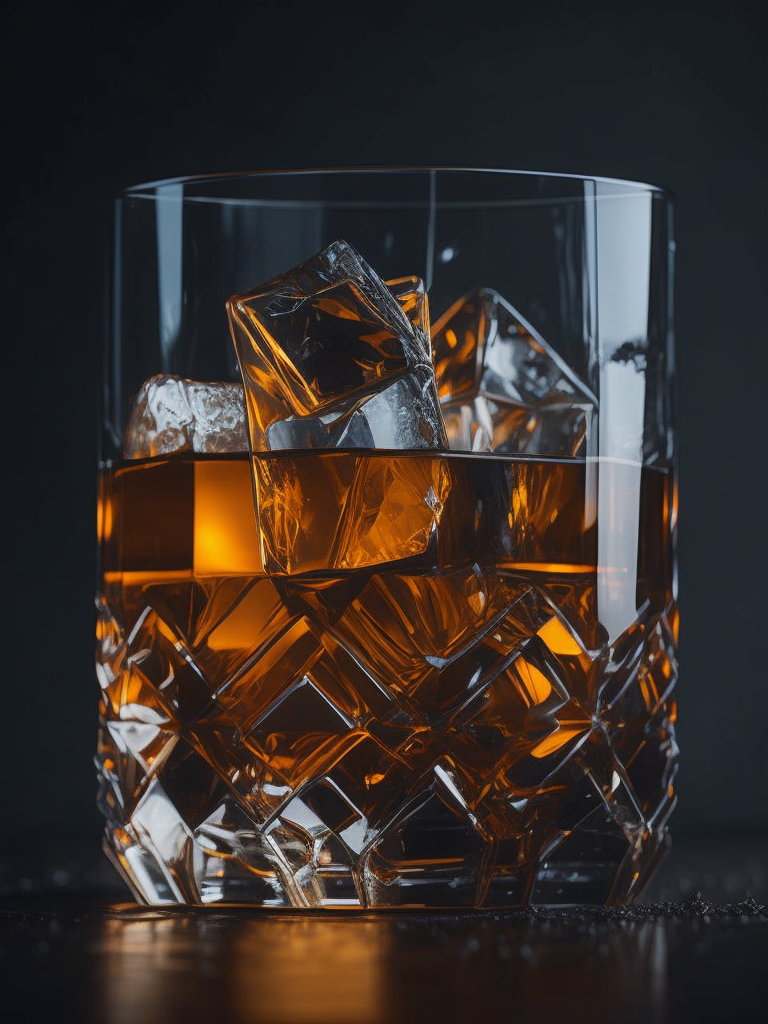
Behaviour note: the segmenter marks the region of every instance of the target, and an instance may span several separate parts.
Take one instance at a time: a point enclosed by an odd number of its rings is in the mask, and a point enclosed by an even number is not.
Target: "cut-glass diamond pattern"
[[[254,902],[272,906],[427,905],[495,907],[533,902],[610,902],[640,884],[650,859],[663,853],[677,767],[673,699],[676,669],[669,613],[638,620],[609,647],[596,653],[577,628],[578,614],[557,608],[550,591],[477,566],[443,574],[430,593],[428,578],[390,573],[373,576],[338,610],[297,596],[294,615],[271,579],[179,587],[159,601],[153,591],[126,637],[103,598],[98,605],[98,674],[102,689],[102,724],[98,754],[101,809],[111,823],[108,853],[138,898],[151,902]],[[247,645],[241,642],[242,624],[225,622],[238,613],[254,621]],[[232,654],[209,674],[212,647]],[[409,621],[431,642],[418,649],[410,635]]]

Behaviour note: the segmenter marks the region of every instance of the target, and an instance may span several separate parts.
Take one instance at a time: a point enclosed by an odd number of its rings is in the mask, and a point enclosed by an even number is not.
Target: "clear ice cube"
[[[495,290],[480,287],[462,296],[434,324],[432,334],[434,361],[443,416],[451,450],[567,456],[583,453],[598,402],[563,360],[523,317]]]
[[[371,452],[324,450],[254,455],[253,464],[264,569],[269,576],[300,576],[310,572],[334,577],[346,571],[368,569],[423,556],[437,545],[439,527],[451,484],[444,458],[432,453],[383,454]]]
[[[362,401],[337,405],[332,412],[317,417],[301,416],[274,421],[264,433],[269,450],[334,447],[409,450],[435,448],[438,440],[434,415],[435,383],[433,371],[425,366],[417,366],[410,371],[387,381],[381,390],[366,395]]]
[[[253,452],[298,447],[377,447],[446,449],[447,444],[430,354],[428,306],[423,284],[418,278],[402,278],[386,284],[350,244],[338,240],[303,263],[244,294],[231,297],[227,303],[231,331],[243,378]]]
[[[172,375],[157,374],[141,385],[134,402],[125,436],[124,453],[126,458],[145,458],[170,454],[181,451],[204,453],[244,452],[248,450],[248,441],[245,406],[242,385],[238,383],[199,382]]]

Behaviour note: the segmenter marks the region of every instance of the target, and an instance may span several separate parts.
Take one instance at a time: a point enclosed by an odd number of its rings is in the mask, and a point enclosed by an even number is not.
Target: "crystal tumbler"
[[[678,757],[675,735],[677,592],[671,197],[656,186],[597,177],[453,167],[332,169],[183,178],[129,187],[116,198],[100,463],[96,673],[101,692],[96,762],[105,851],[139,902],[315,908],[487,907],[624,903],[640,893],[666,852]]]

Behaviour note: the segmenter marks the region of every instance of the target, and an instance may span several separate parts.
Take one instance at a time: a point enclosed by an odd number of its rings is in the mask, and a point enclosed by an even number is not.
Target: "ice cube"
[[[462,296],[433,324],[432,345],[442,411],[451,450],[567,456],[583,453],[598,401],[548,343],[497,291],[481,287]]]
[[[204,453],[242,452],[249,450],[243,389],[240,383],[199,382],[172,375],[157,374],[142,384],[134,401],[124,441],[124,456],[131,459],[173,454],[180,451]]]
[[[372,568],[419,558],[435,548],[444,506],[451,488],[445,457],[432,453],[389,453],[327,450],[257,453],[253,461],[264,569],[271,576],[300,576],[309,572],[337,577],[340,572]]]
[[[233,296],[227,303],[231,332],[242,374],[253,458],[254,489],[265,569],[276,576],[366,568],[422,556],[434,542],[442,509],[444,471],[434,459],[367,457],[360,451],[445,451],[447,444],[431,357],[428,300],[421,279],[408,276],[384,282],[348,242],[337,241],[305,262],[245,294]]]
[[[438,439],[433,414],[436,390],[433,370],[424,366],[417,366],[407,373],[389,380],[381,390],[366,395],[363,400],[345,405],[339,402],[332,412],[319,417],[299,416],[273,422],[264,433],[269,450],[329,447],[415,450],[435,448]]]
[[[301,447],[380,447],[445,449],[447,445],[430,354],[428,306],[423,284],[418,278],[401,278],[386,284],[350,244],[338,240],[303,263],[244,294],[231,297],[227,303],[231,332],[242,373],[253,452]]]

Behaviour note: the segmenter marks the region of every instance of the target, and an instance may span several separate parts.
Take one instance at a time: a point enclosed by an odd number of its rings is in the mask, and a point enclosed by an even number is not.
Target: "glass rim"
[[[634,190],[637,194],[649,194],[663,198],[673,198],[673,193],[669,188],[645,181],[593,174],[529,169],[448,164],[444,165],[374,164],[370,165],[335,165],[307,167],[292,167],[243,171],[230,171],[182,175],[138,182],[118,189],[114,196],[118,199],[142,198],[153,199],[158,197],[145,194],[149,191],[172,186],[202,186],[209,184],[254,180],[311,178],[325,176],[343,177],[394,174],[427,174],[431,173],[493,175],[522,179],[544,178],[574,183],[592,182]],[[224,197],[210,195],[210,199],[216,201]]]

